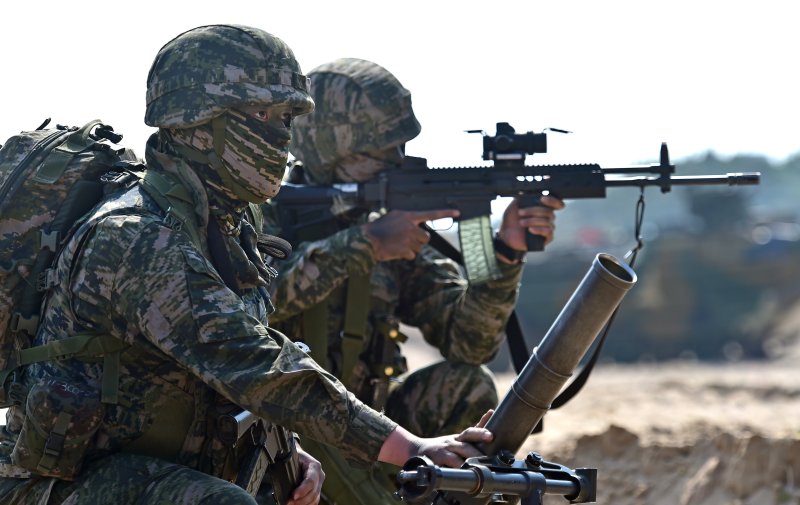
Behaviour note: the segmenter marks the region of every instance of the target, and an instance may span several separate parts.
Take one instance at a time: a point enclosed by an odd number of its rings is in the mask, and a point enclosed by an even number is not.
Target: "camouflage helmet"
[[[147,125],[166,128],[189,128],[206,122],[222,114],[225,110],[241,105],[261,104],[265,105],[289,103],[293,106],[295,115],[311,112],[315,106],[308,90],[308,78],[303,75],[291,49],[280,39],[260,29],[237,25],[209,25],[192,29],[181,34],[163,46],[157,55],[148,74],[145,121]]]
[[[386,69],[373,62],[352,58],[343,58],[316,67],[309,74],[312,84],[312,93],[316,106],[315,113],[297,119],[293,125],[293,135],[292,154],[304,162],[305,170],[313,179],[319,181],[327,178],[314,176],[314,171],[352,154],[385,149],[401,145],[417,136],[421,129],[412,109],[410,92]]]

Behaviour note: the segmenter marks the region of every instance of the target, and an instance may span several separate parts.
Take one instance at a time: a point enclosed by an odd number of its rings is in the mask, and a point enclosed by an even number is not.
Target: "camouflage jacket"
[[[168,227],[162,212],[138,185],[106,201],[78,230],[60,256],[57,267],[58,283],[49,299],[36,343],[40,344],[88,331],[113,335],[131,346],[121,353],[118,405],[108,405],[97,440],[96,451],[113,451],[129,447],[142,433],[155,433],[155,442],[179,450],[173,460],[200,469],[209,447],[209,415],[218,404],[230,402],[301,434],[337,447],[349,460],[359,463],[374,462],[384,440],[397,425],[364,405],[281,333],[267,327],[267,301],[258,289],[249,289],[239,296],[227,287],[205,252],[192,243],[186,233]],[[103,361],[66,359],[29,366],[26,377],[31,384],[55,378],[97,391],[102,383]],[[201,181],[184,162],[157,151],[148,143],[148,169],[169,171],[190,188],[195,200],[197,217],[203,231],[208,220],[207,203]],[[177,426],[185,426],[184,433],[175,433]]]
[[[329,305],[328,336],[328,359],[335,374],[341,377],[341,337],[345,317],[346,293],[342,287],[351,274],[371,272],[372,311],[367,325],[372,325],[378,317],[393,317],[405,324],[418,328],[427,342],[436,347],[446,360],[475,364],[488,363],[494,356],[505,338],[504,327],[516,303],[522,269],[521,265],[500,264],[502,275],[500,279],[469,287],[460,267],[430,246],[425,246],[415,260],[375,261],[372,246],[359,226],[351,226],[322,239],[298,244],[289,258],[276,264],[280,276],[268,288],[278,307],[271,317],[272,324],[294,338],[303,338],[302,313],[326,298]],[[264,206],[264,232],[276,235],[281,235],[280,207],[274,203]],[[348,390],[361,391],[360,384],[349,383]],[[365,379],[355,374],[353,381]],[[386,312],[378,316],[377,311]]]

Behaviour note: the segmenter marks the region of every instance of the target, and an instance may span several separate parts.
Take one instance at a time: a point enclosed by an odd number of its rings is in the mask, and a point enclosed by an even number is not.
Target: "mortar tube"
[[[588,271],[544,337],[538,345],[487,423],[486,428],[495,435],[491,442],[478,446],[488,456],[496,455],[501,449],[517,453],[533,430],[549,409],[552,403],[574,371],[627,292],[637,282],[636,274],[627,264],[608,254],[600,253],[594,259]]]

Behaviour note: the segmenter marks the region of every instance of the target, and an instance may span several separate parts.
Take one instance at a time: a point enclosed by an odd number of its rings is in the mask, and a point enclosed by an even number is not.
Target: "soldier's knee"
[[[261,505],[257,500],[243,489],[233,484],[229,485],[231,486],[216,491],[201,498],[197,503],[199,505]]]
[[[495,378],[491,371],[484,365],[480,365],[458,362],[456,363],[450,363],[450,376],[452,380],[457,380],[471,389],[477,388],[495,390]]]

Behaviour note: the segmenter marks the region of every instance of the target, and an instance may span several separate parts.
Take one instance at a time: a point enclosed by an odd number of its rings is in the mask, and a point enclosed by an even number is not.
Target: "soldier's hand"
[[[363,229],[367,238],[372,244],[377,261],[386,261],[400,259],[413,260],[422,248],[430,239],[430,234],[421,228],[419,224],[432,220],[457,217],[460,213],[455,210],[409,211],[392,210],[377,220],[363,225]]]
[[[472,444],[490,442],[493,438],[493,434],[484,428],[476,426],[468,428],[459,434],[430,438],[422,438],[412,434],[399,425],[389,435],[381,447],[378,458],[381,461],[401,466],[412,456],[424,455],[430,458],[435,464],[456,468],[460,467],[466,458],[484,455]]]
[[[435,464],[455,468],[461,467],[466,458],[483,456],[482,452],[473,444],[483,442],[490,442],[493,437],[492,433],[482,427],[477,426],[467,428],[456,436],[451,435],[426,439],[422,439],[418,454],[428,456]]]
[[[485,413],[484,413],[478,422],[475,426],[476,427],[480,428],[484,428],[493,414],[494,413],[494,409],[490,409]]]
[[[503,219],[499,232],[499,236],[510,248],[521,251],[527,250],[525,235],[529,233],[545,237],[545,244],[549,243],[554,239],[555,223],[555,211],[565,208],[564,201],[550,195],[541,197],[540,206],[520,208],[518,200],[514,199],[504,212]]]
[[[320,500],[322,486],[325,478],[325,474],[319,461],[309,454],[304,451],[298,446],[297,450],[300,466],[303,473],[303,480],[292,493],[291,498],[286,505],[317,505]]]

